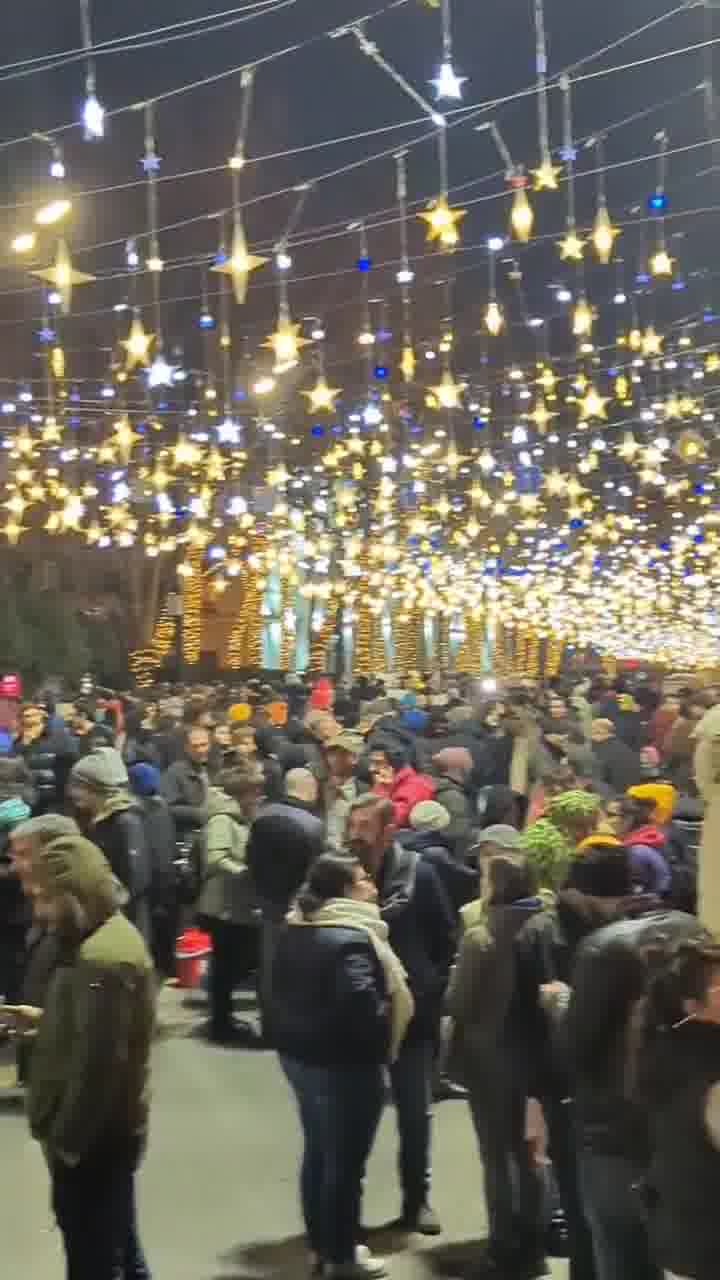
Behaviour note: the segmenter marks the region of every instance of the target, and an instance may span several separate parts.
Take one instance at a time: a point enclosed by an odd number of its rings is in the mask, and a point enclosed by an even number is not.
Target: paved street
[[[155,1052],[152,1142],[141,1180],[140,1203],[143,1239],[157,1280],[260,1280],[267,1276],[296,1280],[306,1275],[296,1192],[296,1170],[299,1148],[296,1118],[286,1086],[273,1054],[214,1049],[188,1034],[187,1014],[180,1012],[176,993],[167,993],[163,1015],[174,1024]],[[446,1228],[443,1238],[427,1242],[414,1238],[410,1251],[399,1252],[406,1242],[379,1235],[372,1247],[390,1257],[392,1277],[403,1280],[426,1273],[454,1277],[466,1272],[473,1245],[485,1235],[481,1174],[465,1103],[451,1102],[437,1108],[434,1201]],[[59,1238],[51,1223],[43,1158],[28,1136],[22,1112],[11,1107],[0,1088],[0,1251],[2,1274],[10,1280],[62,1280]],[[372,1225],[388,1221],[398,1212],[393,1115],[387,1111],[368,1171],[365,1220]],[[565,1280],[565,1264],[555,1264],[554,1277]]]

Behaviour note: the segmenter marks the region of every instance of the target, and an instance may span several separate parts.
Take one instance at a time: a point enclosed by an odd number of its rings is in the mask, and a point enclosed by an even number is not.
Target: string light
[[[511,215],[511,227],[516,238],[522,242],[526,242],[530,240],[534,224],[534,214],[528,198],[524,179],[523,185],[516,185],[514,193]]]

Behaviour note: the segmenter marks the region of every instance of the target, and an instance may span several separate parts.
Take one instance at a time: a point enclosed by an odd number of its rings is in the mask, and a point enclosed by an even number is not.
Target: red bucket
[[[185,931],[178,939],[175,952],[176,964],[176,973],[178,986],[183,989],[194,989],[200,984],[205,970],[207,958],[212,950],[211,940],[209,935],[200,930],[192,928]]]

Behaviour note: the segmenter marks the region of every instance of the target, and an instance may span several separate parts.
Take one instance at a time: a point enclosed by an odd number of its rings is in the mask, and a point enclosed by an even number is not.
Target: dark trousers
[[[504,1082],[498,1078],[471,1083],[469,1101],[483,1166],[490,1244],[498,1258],[523,1250],[532,1255],[541,1253],[541,1212],[543,1195],[541,1178],[525,1137],[526,1111],[526,1090],[513,1082],[509,1074]]]
[[[375,1136],[383,1105],[383,1074],[380,1066],[327,1068],[306,1064],[282,1054],[281,1064],[295,1094],[304,1138],[300,1185],[303,1216],[310,1248],[328,1263],[341,1264],[353,1262],[358,1241],[363,1180],[366,1164]]]
[[[209,983],[210,1017],[212,1033],[222,1034],[230,1027],[232,1020],[232,1005],[234,988],[242,981],[246,980],[258,966],[258,928],[251,924],[238,924],[212,917],[207,917],[207,926],[211,935],[213,948],[210,962]]]
[[[122,1148],[95,1153],[73,1169],[56,1160],[51,1167],[53,1209],[62,1234],[66,1260],[66,1280],[149,1280],[150,1274],[138,1239],[135,1209],[135,1174],[139,1157],[139,1145],[134,1143]]]
[[[642,1219],[642,1205],[634,1186],[638,1179],[637,1170],[630,1162],[621,1158],[584,1152],[580,1156],[581,1184],[586,1216],[591,1228],[598,1280],[661,1280],[662,1271],[651,1259],[647,1230]]]
[[[430,1155],[432,1107],[432,1080],[436,1047],[436,1037],[424,1039],[412,1039],[403,1043],[396,1061],[390,1069],[392,1093],[396,1109],[399,1140],[399,1171],[403,1197],[403,1212],[412,1217],[428,1200],[431,1178]]]
[[[268,1044],[272,1042],[271,1016],[274,961],[280,936],[285,926],[285,918],[283,912],[263,909],[260,940],[260,970],[258,992],[263,1034]]]
[[[569,1280],[598,1280],[592,1236],[586,1214],[581,1193],[573,1106],[570,1102],[558,1096],[549,1096],[541,1099],[549,1140],[549,1151],[559,1195],[566,1222],[569,1251]]]
[[[21,993],[26,950],[26,939],[27,929],[25,925],[7,924],[0,920],[0,998],[4,998],[6,1003],[14,1004],[19,1002]]]

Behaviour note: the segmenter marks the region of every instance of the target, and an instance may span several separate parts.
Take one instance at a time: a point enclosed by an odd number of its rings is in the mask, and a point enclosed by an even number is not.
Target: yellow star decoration
[[[300,325],[293,323],[288,313],[281,312],[278,318],[277,330],[271,334],[263,345],[273,351],[275,355],[275,372],[281,372],[291,368],[296,364],[301,347],[307,344],[309,340],[299,337]]]
[[[618,449],[619,456],[627,461],[632,461],[638,452],[640,446],[631,432],[625,434],[622,443]]]
[[[417,215],[421,219],[427,223],[427,238],[428,242],[438,241],[443,247],[451,248],[457,245],[459,241],[459,232],[457,224],[465,217],[467,210],[459,208],[450,208],[446,195],[441,195],[429,205],[428,209]]]
[[[73,287],[92,282],[97,278],[93,275],[74,270],[66,242],[61,239],[58,244],[55,262],[51,267],[30,272],[33,276],[53,285],[60,295],[62,312],[67,315],[70,309]]]
[[[63,348],[60,346],[54,346],[50,354],[50,363],[52,375],[58,380],[62,380],[65,375],[65,357]]]
[[[720,368],[720,354],[716,353],[709,353],[705,362],[705,371],[709,374],[717,373]]]
[[[61,440],[61,430],[55,417],[51,415],[46,418],[43,428],[41,437],[44,443],[59,443]]]
[[[660,248],[652,256],[649,263],[651,274],[657,277],[668,277],[672,275],[675,260],[669,254],[665,248]]]
[[[126,350],[126,371],[130,372],[139,365],[146,366],[149,361],[149,351],[155,336],[154,334],[147,334],[144,329],[140,315],[136,313],[133,318],[129,334],[127,339],[122,340],[121,344]]]
[[[126,464],[129,460],[133,445],[141,438],[133,429],[129,419],[126,414],[114,424],[114,434],[112,442],[117,448],[122,459]]]
[[[574,308],[572,322],[573,334],[578,337],[588,337],[591,335],[595,317],[594,311],[585,297],[581,297]]]
[[[268,258],[251,254],[248,249],[242,218],[238,217],[235,222],[231,253],[224,261],[216,263],[211,270],[231,277],[235,298],[238,304],[243,304],[246,300],[250,273],[268,263]]]
[[[532,412],[527,415],[528,420],[534,423],[540,434],[544,434],[550,422],[557,414],[548,410],[545,400],[542,397],[535,406]]]
[[[580,411],[583,419],[597,418],[598,419],[607,419],[607,404],[610,397],[602,397],[594,386],[590,386],[585,394],[579,402]]]
[[[542,370],[537,380],[537,384],[547,393],[553,393],[557,384],[558,378],[550,367],[546,366]]]
[[[580,261],[583,259],[584,247],[586,242],[580,238],[574,230],[569,230],[564,239],[558,242],[558,246],[562,261]]]
[[[556,467],[546,476],[545,485],[549,494],[553,496],[558,496],[564,493],[567,485],[566,479]]]
[[[459,407],[461,395],[466,385],[455,382],[452,374],[447,370],[443,375],[440,384],[430,388],[436,399],[439,406],[446,409],[455,409]]]
[[[340,389],[330,388],[324,376],[320,376],[313,388],[301,393],[308,398],[308,412],[333,412],[335,408],[335,401],[340,393]]]
[[[653,326],[648,326],[641,338],[640,349],[645,357],[660,356],[662,353],[662,348],[664,341],[664,336],[657,333]]]
[[[410,344],[403,347],[399,368],[405,382],[408,383],[413,382],[416,368],[416,359],[413,347]]]
[[[626,375],[621,374],[617,376],[615,383],[615,393],[619,401],[627,403],[630,398],[631,388],[629,380]]]
[[[558,190],[558,178],[562,171],[562,166],[557,166],[553,165],[551,157],[548,156],[543,160],[538,168],[531,171],[534,181],[533,185],[536,192],[544,190]]]

